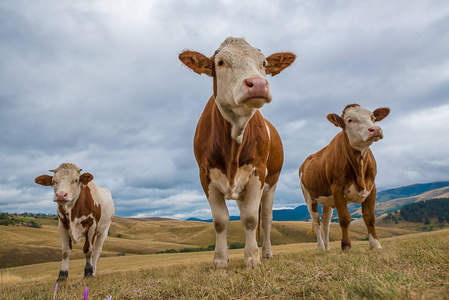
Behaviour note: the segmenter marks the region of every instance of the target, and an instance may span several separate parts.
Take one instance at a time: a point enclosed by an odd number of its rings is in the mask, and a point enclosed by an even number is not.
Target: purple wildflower
[[[132,292],[140,292],[140,289],[137,289]]]
[[[87,300],[88,299],[88,295],[89,291],[88,287],[86,286],[84,294],[84,300]]]
[[[58,283],[56,283],[54,291],[54,294],[53,299],[55,299],[57,290],[58,288]]]
[[[300,266],[302,266],[302,264],[300,263],[296,263]]]

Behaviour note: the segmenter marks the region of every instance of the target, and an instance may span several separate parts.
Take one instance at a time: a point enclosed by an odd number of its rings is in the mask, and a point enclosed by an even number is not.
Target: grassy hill
[[[194,248],[205,247],[215,244],[215,232],[212,223],[163,219],[135,219],[114,217],[109,233],[103,248],[102,257],[110,257],[119,254],[152,254],[170,249],[179,251],[185,248]],[[0,256],[1,268],[54,261],[61,261],[61,242],[56,220],[50,219],[37,219],[41,224],[41,228],[33,228],[22,226],[0,226]],[[272,245],[314,242],[316,238],[308,238],[306,234],[311,228],[310,222],[273,222],[272,229]],[[228,233],[228,245],[235,244],[243,245],[245,238],[243,227],[240,221],[232,221],[229,226]],[[351,226],[351,240],[363,240],[367,238],[367,231],[364,225],[357,226]],[[381,228],[378,233],[381,238],[407,234],[411,231],[401,229]],[[331,224],[330,241],[340,240],[341,232],[338,224]],[[80,259],[84,257],[82,250],[82,243],[73,246],[72,259]]]
[[[382,239],[383,250],[368,250],[368,241],[354,242],[352,251],[343,252],[339,250],[339,242],[332,242],[330,252],[317,252],[315,243],[292,244],[273,247],[274,259],[264,260],[261,268],[248,269],[243,266],[243,249],[230,250],[230,261],[228,271],[210,271],[209,267],[213,256],[212,252],[184,253],[100,258],[97,278],[82,279],[84,260],[71,261],[69,280],[60,284],[54,298],[55,279],[59,269],[59,263],[54,262],[3,270],[0,279],[0,299],[10,300],[14,299],[81,299],[87,286],[89,293],[89,299],[105,299],[108,295],[115,299],[314,299],[449,299],[449,230],[438,231],[406,235]]]

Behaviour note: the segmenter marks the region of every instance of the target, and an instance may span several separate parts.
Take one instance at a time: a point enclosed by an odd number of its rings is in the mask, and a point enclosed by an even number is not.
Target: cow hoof
[[[253,269],[257,267],[262,265],[262,264],[259,259],[255,259],[251,258],[247,260],[245,260],[245,265],[247,268],[251,268]]]
[[[212,270],[226,270],[228,266],[227,265],[228,259],[225,259],[221,260],[214,260],[210,268]]]
[[[62,281],[66,281],[68,277],[68,271],[60,271],[59,274],[57,281],[58,282]]]
[[[351,245],[346,245],[342,246],[342,251],[347,251],[351,250]]]
[[[270,251],[262,251],[262,257],[268,259],[272,258],[273,256],[272,252]]]
[[[93,267],[90,265],[86,265],[84,272],[84,278],[89,277],[93,277],[94,275],[93,271]]]

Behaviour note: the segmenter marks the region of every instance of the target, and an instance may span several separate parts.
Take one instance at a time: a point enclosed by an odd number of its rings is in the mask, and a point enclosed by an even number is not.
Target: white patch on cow
[[[74,218],[73,222],[70,218],[70,222],[69,233],[72,239],[73,243],[78,244],[81,240],[83,236],[84,238],[86,231],[86,230],[81,223],[82,222],[89,218],[94,218],[92,213],[87,216],[82,216],[78,218]],[[95,223],[91,226],[95,226]]]
[[[380,240],[375,239],[370,233],[369,235],[369,240],[370,248],[373,249],[382,249],[382,247],[379,241]]]
[[[212,183],[218,190],[224,194],[224,198],[228,200],[241,200],[243,190],[244,190],[247,184],[251,174],[253,174],[255,168],[251,165],[245,165],[238,169],[234,182],[233,186],[231,186],[225,174],[224,174],[218,169],[211,169],[209,175]]]
[[[330,196],[319,196],[319,197],[315,199],[320,205],[326,206],[335,207],[335,203],[332,195]]]
[[[369,195],[372,192],[365,189],[359,192],[358,192],[353,184],[351,184],[345,194],[346,200],[353,203],[360,204],[365,201],[365,200]]]
[[[361,152],[364,157],[369,146],[379,139],[369,139],[369,134],[368,129],[375,125],[372,119],[373,113],[370,111],[360,106],[353,106],[345,110],[344,117],[345,127],[345,131],[350,143],[351,147]]]
[[[248,123],[258,108],[260,108],[266,103],[270,102],[272,98],[271,91],[267,83],[267,93],[260,100],[255,100],[250,94],[244,83],[247,79],[256,78],[265,80],[265,69],[263,66],[265,59],[264,55],[257,49],[251,46],[243,39],[228,38],[224,41],[216,52],[214,64],[216,64],[217,92],[215,96],[215,102],[225,120],[229,122],[232,126],[231,133],[232,138],[239,144],[242,143],[243,133]],[[258,102],[256,105],[252,104],[247,100],[253,100]]]

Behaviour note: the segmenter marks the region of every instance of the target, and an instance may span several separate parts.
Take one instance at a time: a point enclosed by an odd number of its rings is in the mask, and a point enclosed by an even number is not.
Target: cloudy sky
[[[380,190],[418,183],[449,180],[449,5],[448,1],[297,1],[209,0],[113,1],[33,1],[7,0],[0,3],[0,211],[56,213],[56,205],[52,201],[53,189],[36,185],[33,179],[66,162],[72,162],[94,175],[97,184],[112,191],[118,216],[169,217],[183,219],[190,217],[211,218],[209,206],[201,188],[192,143],[197,121],[212,92],[212,80],[205,75],[199,76],[184,67],[177,56],[184,49],[196,50],[210,57],[227,36],[243,37],[267,56],[278,51],[291,51],[298,55],[296,62],[281,74],[269,79],[274,100],[261,109],[262,114],[276,126],[284,143],[285,161],[275,197],[275,208],[292,208],[304,203],[297,174],[299,166],[306,157],[324,147],[339,130],[326,120],[327,113],[340,113],[347,104],[358,103],[371,111],[383,105],[391,108],[391,114],[379,124],[383,129],[386,138],[371,147],[378,164],[377,186]],[[234,201],[228,201],[231,215],[239,215]]]

